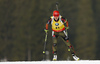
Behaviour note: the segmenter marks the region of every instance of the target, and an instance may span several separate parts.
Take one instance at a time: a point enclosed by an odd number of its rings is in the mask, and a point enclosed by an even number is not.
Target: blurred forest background
[[[71,44],[72,44],[76,52],[76,55],[80,57],[80,59],[87,60],[100,60],[100,24],[99,26],[100,20],[100,0],[0,0],[0,60],[5,59],[6,59],[9,61],[41,61],[43,58],[43,53],[45,33],[44,31],[45,27],[45,25],[52,14],[53,11],[56,10],[56,6],[55,3],[58,2],[59,2],[59,10],[61,15],[67,19],[68,19],[69,23],[69,27],[70,27],[68,31]],[[69,52],[67,51],[67,47],[61,39],[59,37],[58,42],[58,60],[67,60],[67,58],[71,58],[71,56]],[[49,26],[48,38],[47,47],[46,47],[49,52],[49,57],[51,61],[52,59],[52,47],[51,26]]]

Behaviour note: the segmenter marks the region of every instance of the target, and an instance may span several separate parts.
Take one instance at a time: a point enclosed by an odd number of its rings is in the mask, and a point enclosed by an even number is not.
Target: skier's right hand
[[[45,29],[44,30],[46,34],[47,34],[49,30]]]

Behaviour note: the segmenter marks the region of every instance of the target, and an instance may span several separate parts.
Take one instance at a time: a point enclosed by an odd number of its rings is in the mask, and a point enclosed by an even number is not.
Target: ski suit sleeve
[[[46,30],[48,30],[48,26],[51,22],[52,19],[50,18],[46,24]]]
[[[68,20],[63,17],[61,18],[62,20],[66,25],[66,27],[69,27],[68,22]]]

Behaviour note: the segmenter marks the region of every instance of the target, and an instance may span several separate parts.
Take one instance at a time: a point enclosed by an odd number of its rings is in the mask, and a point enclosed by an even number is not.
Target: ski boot
[[[57,55],[54,55],[53,57],[53,61],[57,61]]]
[[[79,61],[79,57],[78,57],[75,55],[73,55],[73,59],[76,61]]]

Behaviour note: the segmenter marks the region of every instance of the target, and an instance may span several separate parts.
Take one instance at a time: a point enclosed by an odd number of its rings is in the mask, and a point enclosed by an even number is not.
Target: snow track
[[[0,64],[100,64],[100,60],[81,60],[79,61],[22,61],[10,62],[0,62]]]

